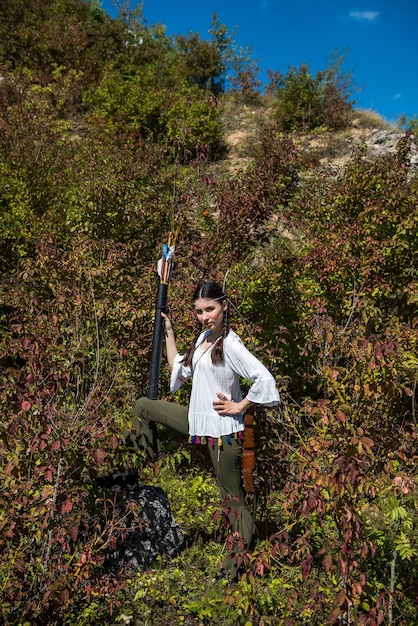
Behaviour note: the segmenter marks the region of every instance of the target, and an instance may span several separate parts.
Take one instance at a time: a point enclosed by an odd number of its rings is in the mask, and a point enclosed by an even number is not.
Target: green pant
[[[252,541],[256,535],[256,530],[253,518],[245,505],[245,496],[242,484],[241,473],[241,467],[242,445],[240,439],[222,437],[222,447],[218,452],[218,444],[216,438],[213,446],[208,440],[208,447],[211,459],[222,496],[227,503],[231,525],[234,531],[238,531],[244,541],[245,548],[249,548]],[[135,433],[130,436],[130,441],[134,446],[145,450],[148,456],[152,459],[161,451],[156,431],[155,424],[161,424],[187,436],[189,431],[188,424],[188,407],[171,402],[141,398],[135,402],[133,425]],[[229,559],[230,563],[223,564],[229,571],[234,566],[233,559]]]

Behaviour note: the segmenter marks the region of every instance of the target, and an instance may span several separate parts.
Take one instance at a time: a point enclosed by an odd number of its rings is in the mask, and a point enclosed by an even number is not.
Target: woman
[[[198,336],[184,356],[178,354],[173,328],[168,317],[164,313],[167,358],[171,371],[171,392],[176,392],[187,379],[193,379],[189,408],[170,402],[142,398],[137,401],[134,408],[135,445],[144,449],[152,459],[160,450],[156,434],[155,423],[166,425],[183,434],[188,434],[192,443],[207,443],[216,476],[224,500],[229,499],[229,517],[232,528],[240,534],[247,549],[257,534],[251,514],[245,506],[241,475],[241,443],[245,412],[253,405],[276,406],[279,402],[279,394],[273,377],[260,361],[247,350],[236,333],[228,328],[228,299],[219,283],[210,281],[199,284],[193,296],[193,306],[198,326]],[[241,377],[253,382],[246,397],[242,397],[239,381]],[[233,577],[236,564],[232,557],[224,561],[224,569]]]

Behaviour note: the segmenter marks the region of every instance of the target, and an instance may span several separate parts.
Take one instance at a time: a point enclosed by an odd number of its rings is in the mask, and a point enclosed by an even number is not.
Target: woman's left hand
[[[217,393],[217,398],[219,399],[213,401],[213,406],[216,411],[221,415],[240,415],[243,411],[240,404],[229,399],[225,395],[221,393]]]

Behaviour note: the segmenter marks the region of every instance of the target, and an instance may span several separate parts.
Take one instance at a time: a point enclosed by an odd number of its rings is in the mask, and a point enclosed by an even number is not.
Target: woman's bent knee
[[[138,417],[141,416],[145,417],[147,415],[149,408],[149,403],[156,402],[145,397],[140,397],[142,398],[137,399],[134,406],[132,413],[133,415]]]

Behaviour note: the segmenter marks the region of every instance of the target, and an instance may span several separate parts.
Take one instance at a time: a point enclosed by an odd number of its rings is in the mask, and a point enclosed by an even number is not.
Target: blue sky
[[[308,64],[313,74],[325,68],[332,52],[337,50],[346,52],[346,69],[351,71],[357,85],[363,89],[355,95],[356,108],[373,110],[389,121],[395,121],[403,114],[410,118],[418,115],[418,0],[319,0],[315,3],[311,0],[143,0],[143,15],[148,26],[158,23],[164,24],[168,36],[198,32],[203,39],[208,38],[212,14],[217,13],[220,23],[236,31],[235,42],[244,48],[251,47],[253,59],[258,60],[261,81],[267,83],[267,70],[279,71],[285,74],[290,66],[298,67],[303,63]],[[115,16],[114,0],[100,0],[100,4],[110,15]],[[141,3],[136,0],[130,0],[130,8]]]

